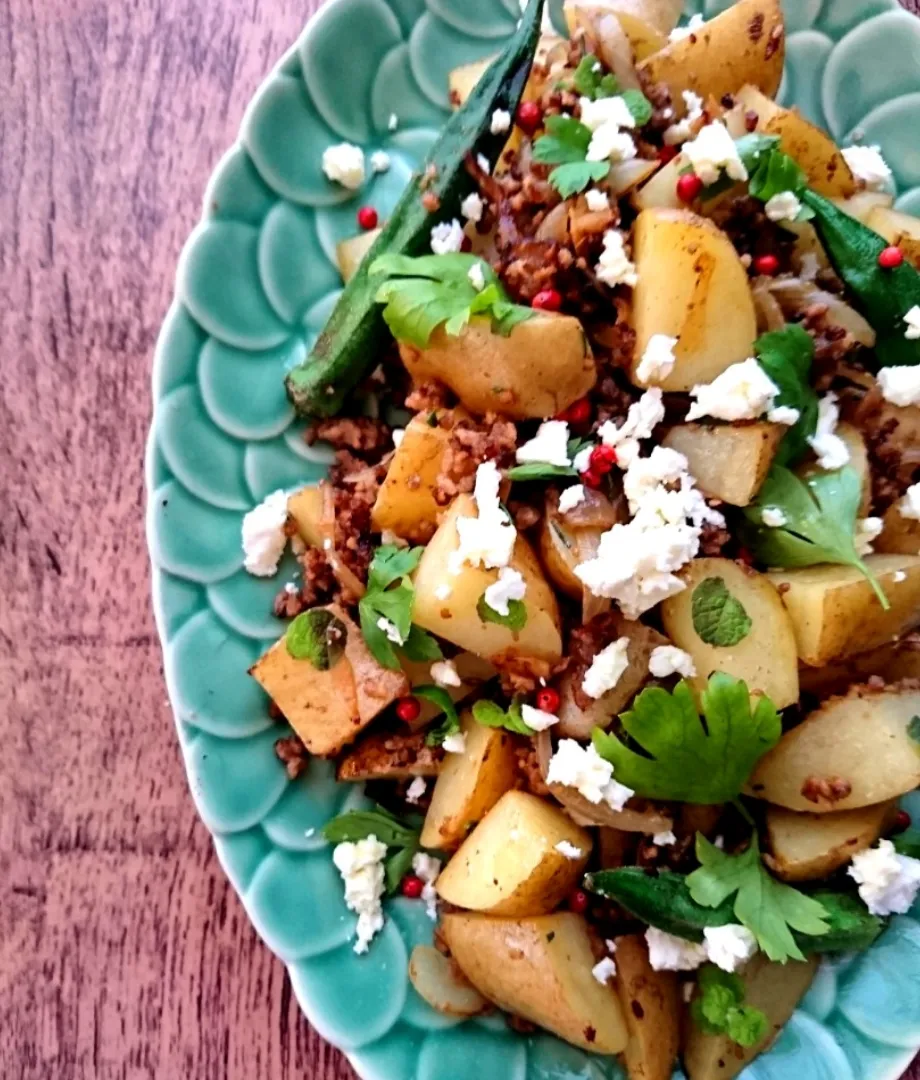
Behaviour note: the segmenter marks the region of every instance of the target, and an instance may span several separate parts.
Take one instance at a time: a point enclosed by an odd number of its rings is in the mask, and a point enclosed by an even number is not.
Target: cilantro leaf
[[[515,632],[522,630],[527,622],[527,610],[525,604],[519,600],[508,600],[508,615],[502,615],[488,604],[483,593],[477,604],[477,612],[481,620],[486,623],[494,623],[505,627]]]
[[[608,72],[603,74],[603,66],[594,54],[586,54],[579,63],[574,74],[573,85],[576,92],[582,96],[592,99],[597,99],[614,96],[620,93],[620,86],[616,76]]]
[[[412,573],[416,569],[424,551],[424,547],[405,548],[394,545],[382,545],[376,549],[368,574],[368,588],[372,590],[383,590],[400,578]]]
[[[714,577],[703,580],[694,590],[691,601],[693,626],[700,638],[709,645],[723,647],[735,646],[748,635],[752,626],[752,622],[741,602],[731,594],[722,578]]]
[[[854,536],[861,494],[861,481],[855,470],[849,467],[829,472],[818,472],[803,480],[783,466],[773,465],[754,503],[745,509],[745,542],[759,560],[771,567],[793,568],[828,563],[854,566],[867,578],[884,610],[889,608],[887,597],[856,550]],[[762,515],[765,508],[777,508],[785,515],[785,525],[777,528],[763,526]]]
[[[651,119],[654,111],[651,101],[638,89],[628,89],[621,94],[629,109],[638,128],[644,127]]]
[[[515,466],[507,470],[506,475],[509,480],[516,481],[530,481],[548,479],[561,476],[577,476],[575,469],[570,466],[560,466],[539,462],[534,462]]]
[[[754,833],[747,851],[737,855],[730,855],[719,849],[701,834],[697,834],[696,855],[702,866],[687,877],[687,884],[692,900],[705,907],[718,908],[734,895],[733,911],[738,921],[754,934],[761,949],[771,960],[785,962],[789,959],[805,960],[792,934],[793,929],[808,935],[820,936],[830,929],[824,908],[820,902],[772,878],[761,861],[758,839]]]
[[[411,615],[415,592],[414,587],[408,575],[417,567],[424,549],[420,547],[412,548],[400,548],[394,545],[383,545],[376,550],[368,572],[368,588],[358,604],[359,619],[362,635],[371,653],[382,666],[392,670],[400,670],[400,663],[396,648],[401,649],[410,660],[435,660],[441,658],[441,651],[435,639],[420,628],[412,626]],[[401,643],[392,640],[378,624],[381,618],[392,624]]]
[[[332,819],[323,826],[322,834],[329,843],[355,842],[365,839],[372,835],[389,847],[402,847],[417,844],[420,831],[381,807],[377,806],[373,809],[365,810],[351,810]]]
[[[592,136],[591,129],[573,117],[556,115],[548,118],[546,122],[546,134],[536,140],[533,147],[533,160],[541,164],[558,166],[549,173],[550,182],[563,198],[567,198],[588,187],[591,183],[600,181],[609,174],[610,162],[588,162],[586,157]]]
[[[454,701],[446,689],[432,684],[413,687],[412,694],[430,702],[444,713],[444,721],[435,728],[431,729],[426,737],[426,744],[430,746],[438,746],[442,744],[445,738],[460,731],[460,720]]]
[[[564,164],[557,167],[549,174],[549,181],[564,200],[588,188],[592,183],[596,183],[602,180],[608,175],[610,166],[608,161],[596,162],[583,161]]]
[[[512,702],[507,712],[495,703],[487,700],[481,700],[475,703],[472,708],[472,714],[477,723],[483,726],[493,728],[503,728],[514,733],[532,737],[535,733],[523,720],[520,700],[516,697]]]
[[[744,1047],[754,1046],[766,1036],[769,1030],[769,1020],[762,1011],[752,1006],[744,1006],[745,988],[743,980],[736,974],[724,971],[711,963],[700,968],[697,978],[699,993],[693,1000],[691,1008],[692,1018],[699,1029],[708,1034],[726,1034],[734,1042]]]
[[[599,754],[614,765],[616,779],[644,797],[702,804],[724,803],[737,797],[758,760],[779,740],[782,725],[776,709],[767,697],[757,698],[754,708],[746,683],[718,671],[710,676],[707,688],[701,696],[705,727],[689,684],[682,680],[672,692],[659,687],[649,687],[634,698],[632,709],[619,716],[623,729],[640,750],[633,750],[613,734],[595,728],[592,740]]]
[[[802,458],[808,448],[807,438],[816,433],[819,407],[817,394],[808,382],[815,349],[813,338],[799,324],[790,324],[781,330],[766,333],[755,341],[754,350],[760,365],[781,392],[774,400],[774,407],[785,406],[799,410],[799,419],[785,434],[774,460],[777,464],[790,466]]]
[[[343,654],[347,631],[343,623],[327,610],[319,608],[301,613],[290,623],[285,634],[285,642],[288,653],[295,659],[307,659],[316,669],[324,671],[334,666]]]

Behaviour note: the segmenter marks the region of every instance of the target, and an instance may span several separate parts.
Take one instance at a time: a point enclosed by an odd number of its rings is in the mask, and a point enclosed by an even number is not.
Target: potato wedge
[[[920,624],[920,557],[915,555],[875,554],[864,559],[891,603],[888,611],[883,610],[869,583],[856,567],[829,565],[769,572],[767,576],[781,593],[781,599],[792,621],[799,658],[806,664],[819,667],[854,654],[867,651],[901,636]]]
[[[465,750],[461,753],[447,753],[434,788],[431,801],[423,826],[420,839],[422,846],[432,849],[452,850],[459,845],[473,825],[480,821],[505,792],[513,788],[517,775],[514,738],[505,730],[488,728],[477,724],[470,713],[464,713],[461,719],[461,729],[465,737]]]
[[[704,690],[711,672],[721,671],[745,681],[750,691],[766,695],[779,710],[797,702],[799,695],[797,655],[792,624],[775,589],[767,577],[731,560],[719,558],[700,558],[692,561],[681,574],[688,588],[663,602],[661,607],[663,627],[674,644],[688,652],[693,658],[697,673],[690,681],[698,693]],[[721,579],[731,595],[742,604],[752,624],[749,633],[734,646],[710,645],[700,637],[693,620],[693,599],[696,588],[709,579]]]
[[[867,224],[872,211],[878,207],[890,208],[893,203],[893,195],[884,192],[866,191],[859,191],[854,195],[845,199],[834,199],[835,204],[842,210],[863,223]]]
[[[908,678],[920,678],[920,651],[909,637],[905,640],[890,642],[870,651],[849,656],[842,660],[821,668],[800,666],[800,690],[822,700],[833,695],[845,694],[851,685],[867,681],[873,674],[882,677],[887,684]]]
[[[882,206],[875,206],[869,213],[866,224],[890,243],[899,247],[910,262],[920,269],[920,218]]]
[[[785,108],[778,105],[754,86],[745,86],[738,91],[736,99],[747,113],[755,113],[758,117],[757,130],[765,134],[779,136],[781,149],[792,157],[804,171],[812,188],[827,197],[848,198],[856,193],[857,184],[848,165],[833,140],[823,131],[804,118],[796,108]]]
[[[364,258],[381,232],[383,228],[375,228],[339,242],[336,247],[336,261],[344,282],[346,283],[353,277]]]
[[[688,163],[684,155],[679,154],[663,166],[644,184],[631,194],[630,201],[636,210],[661,209],[681,210],[687,208],[677,194],[677,183],[681,173]]]
[[[596,368],[589,344],[578,319],[567,315],[541,313],[516,325],[507,337],[492,332],[489,320],[475,317],[459,336],[448,335],[441,326],[432,336],[427,347],[422,350],[405,343],[400,343],[400,355],[407,370],[417,382],[436,379],[446,384],[472,412],[480,415],[494,410],[515,419],[543,418],[557,414],[590,391],[596,380]]]
[[[339,759],[336,770],[336,779],[340,782],[362,782],[374,779],[398,780],[414,777],[431,777],[439,775],[444,754],[440,748],[426,745],[424,732],[395,734],[391,732],[371,734],[362,739]]]
[[[624,1055],[629,1080],[670,1080],[679,1049],[681,1005],[678,979],[674,972],[654,971],[649,962],[648,951],[643,934],[616,937],[615,961],[617,966],[616,983],[629,1035]]]
[[[505,626],[481,620],[477,606],[487,587],[497,579],[498,571],[464,566],[457,575],[448,574],[449,557],[459,546],[456,521],[459,516],[476,517],[475,501],[465,494],[454,501],[427,547],[414,576],[415,592],[413,622],[500,667],[523,657],[554,661],[561,657],[562,646],[559,611],[554,592],[547,583],[535,554],[525,539],[518,535],[511,563],[524,577],[528,587],[523,602],[527,611],[527,621],[522,630],[516,632]],[[452,590],[446,599],[439,598],[438,590],[446,584]]]
[[[798,812],[779,807],[769,806],[766,816],[766,828],[770,852],[764,859],[775,874],[785,881],[794,882],[824,879],[848,863],[855,854],[873,845],[880,837],[896,809],[896,801],[890,801],[857,809],[823,814]]]
[[[332,603],[325,608],[344,624],[346,637],[343,654],[328,670],[319,670],[307,659],[294,659],[288,650],[283,637],[251,667],[249,672],[274,701],[311,754],[320,756],[336,754],[349,743],[388,705],[408,691],[408,681],[402,672],[394,672],[382,667],[369,652],[358,627],[341,607]]]
[[[572,822],[563,812],[544,800],[526,792],[514,790],[505,793],[468,836],[438,878],[436,888],[442,899],[455,906],[492,915],[529,916],[547,914],[555,909],[579,882],[592,848],[591,836]],[[579,852],[578,857],[570,857],[559,850],[560,845]]]
[[[683,90],[691,90],[705,98],[712,96],[718,101],[726,94],[734,94],[746,84],[755,86],[771,97],[775,96],[781,81],[784,63],[785,39],[783,16],[779,0],[741,0],[706,23],[693,34],[670,43],[662,50],[644,60],[639,66],[640,76],[646,84],[665,82],[675,102],[679,104]]]
[[[448,75],[448,86],[450,103],[455,108],[462,106],[472,92],[479,80],[497,57],[493,55],[482,59],[459,66],[451,70]]]
[[[465,1018],[483,1014],[491,1009],[491,1005],[469,982],[462,974],[456,964],[432,946],[416,945],[411,954],[408,971],[410,981],[419,995],[437,1011],[445,1015]]]
[[[706,219],[685,210],[651,209],[640,212],[634,228],[634,257],[640,278],[633,294],[633,323],[637,336],[631,379],[636,382],[635,370],[652,335],[665,334],[679,339],[674,351],[676,362],[671,374],[659,383],[665,390],[689,390],[696,384],[709,382],[732,364],[751,356],[756,330],[756,316],[746,270],[727,236]]]
[[[689,1080],[731,1080],[774,1040],[788,1020],[813,980],[818,964],[817,957],[811,957],[805,962],[791,961],[785,965],[771,961],[759,952],[739,973],[745,984],[745,1003],[763,1011],[770,1021],[770,1032],[761,1042],[749,1048],[742,1048],[723,1035],[706,1035],[688,1018],[683,1056],[685,1069]]]
[[[900,511],[900,500],[886,510],[883,520],[883,531],[874,545],[876,551],[883,553],[914,554],[920,553],[920,520],[903,516]]]
[[[320,524],[323,512],[323,494],[322,487],[318,485],[305,487],[288,497],[288,512],[295,524],[299,534],[306,544],[315,547],[322,546],[322,534]]]
[[[872,495],[872,483],[868,453],[865,441],[860,431],[851,424],[841,422],[835,432],[845,443],[850,455],[849,466],[855,470],[860,477],[861,495],[859,510],[859,516],[868,516],[871,507]],[[814,474],[826,472],[813,462],[809,462],[796,469],[797,474],[804,478]]]
[[[511,1014],[520,1016],[585,1050],[600,1054],[615,1054],[624,1050],[629,1039],[617,992],[610,985],[602,985],[591,975],[595,960],[589,928],[581,916],[568,912],[523,919],[498,918],[479,914],[445,914],[440,927],[454,959],[470,982],[488,999]]]
[[[748,788],[752,795],[791,810],[821,813],[854,809],[877,804],[897,797],[920,785],[920,752],[907,730],[913,717],[920,713],[920,691],[908,689],[910,683],[874,690],[864,686],[853,687],[845,696],[828,700],[782,738],[778,744],[761,759],[750,778]]]
[[[783,426],[764,422],[710,425],[691,423],[680,424],[670,429],[662,441],[664,445],[684,454],[688,460],[690,473],[695,477],[698,487],[709,497],[716,498],[735,506],[747,506],[759,491],[786,430]]]

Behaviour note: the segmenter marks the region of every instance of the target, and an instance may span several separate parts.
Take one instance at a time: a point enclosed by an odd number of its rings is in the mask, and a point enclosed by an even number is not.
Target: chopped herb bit
[[[527,610],[525,605],[521,600],[508,600],[508,615],[503,615],[490,606],[483,595],[477,603],[477,613],[483,622],[501,625],[515,632],[522,630],[527,622]]]
[[[735,646],[750,633],[752,622],[741,602],[731,594],[722,578],[713,577],[703,580],[694,590],[691,601],[693,626],[700,638],[707,644],[719,647]]]
[[[700,970],[697,977],[699,992],[692,1002],[691,1013],[695,1024],[703,1032],[709,1034],[725,1034],[734,1042],[743,1047],[751,1047],[762,1041],[769,1031],[768,1017],[759,1009],[744,1004],[745,994],[744,982],[738,975],[724,971],[712,964],[706,964]]]
[[[285,642],[288,653],[295,659],[307,659],[316,669],[324,671],[334,666],[343,654],[347,633],[345,625],[330,612],[324,609],[314,609],[300,614],[290,623],[285,634]]]

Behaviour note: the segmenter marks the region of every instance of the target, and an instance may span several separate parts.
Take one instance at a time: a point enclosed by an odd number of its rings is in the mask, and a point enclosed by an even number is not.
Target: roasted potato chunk
[[[679,1048],[681,1005],[678,980],[675,972],[655,971],[650,965],[646,943],[642,934],[617,937],[615,957],[617,968],[616,983],[629,1035],[629,1039],[624,1054],[629,1080],[670,1080]]]
[[[909,261],[920,269],[920,218],[879,205],[871,209],[866,222],[869,227],[879,234],[890,243],[899,247]]]
[[[341,241],[336,245],[336,261],[344,282],[347,283],[355,274],[364,258],[382,231],[382,228],[376,228]]]
[[[823,814],[799,812],[772,806],[767,809],[766,828],[770,852],[764,859],[776,875],[785,881],[796,882],[827,878],[850,861],[855,854],[873,845],[879,838],[892,816],[897,804],[893,800],[857,809]]]
[[[662,444],[683,453],[688,459],[690,473],[695,477],[697,485],[707,496],[721,500],[735,506],[747,506],[754,498],[765,479],[786,429],[779,425],[763,422],[711,425],[692,423],[676,425],[665,436]]]

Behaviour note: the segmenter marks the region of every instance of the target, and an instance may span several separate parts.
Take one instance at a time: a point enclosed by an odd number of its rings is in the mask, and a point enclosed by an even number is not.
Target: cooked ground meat
[[[374,544],[371,538],[371,512],[388,465],[387,460],[375,465],[369,465],[353,456],[347,449],[336,452],[336,463],[330,470],[335,506],[335,549],[346,565],[363,581],[373,554]]]
[[[406,408],[416,412],[426,412],[446,407],[448,398],[448,388],[436,380],[432,380],[415,385],[405,399]]]
[[[713,557],[720,556],[725,548],[733,539],[732,535],[728,528],[707,523],[702,526],[700,538],[700,551],[702,555]]]
[[[518,771],[525,790],[535,795],[543,797],[549,795],[549,790],[542,776],[535,746],[529,741],[515,748]]]
[[[283,764],[290,779],[295,780],[305,771],[309,763],[309,755],[304,745],[298,736],[292,735],[277,740],[274,745],[276,755]]]
[[[877,386],[868,392],[848,391],[842,395],[843,414],[845,419],[856,426],[864,437],[869,458],[873,490],[873,512],[881,515],[904,495],[908,487],[920,479],[920,448],[917,444],[913,429],[901,423],[897,409],[885,402]]]
[[[644,84],[643,90],[653,107],[653,113],[648,125],[651,130],[661,133],[675,122],[675,113],[671,93],[667,85],[662,82]]]
[[[820,392],[828,389],[834,378],[838,375],[841,365],[851,359],[852,353],[860,348],[859,342],[845,328],[830,321],[828,305],[816,303],[808,306],[804,311],[801,324],[812,337],[815,343],[814,371],[816,389]]]
[[[392,448],[392,436],[391,429],[381,422],[368,417],[336,417],[318,421],[308,426],[305,431],[304,438],[308,445],[312,445],[318,440],[323,440],[337,449],[347,449],[361,453]]]
[[[795,241],[792,235],[767,218],[763,203],[748,195],[739,195],[732,198],[711,213],[713,222],[728,235],[739,254],[754,257],[770,254],[775,255],[779,261],[779,272],[789,272],[792,268],[791,258]]]
[[[480,463],[491,459],[500,467],[511,465],[517,440],[517,432],[514,423],[493,413],[487,413],[481,422],[471,418],[459,421],[452,431],[436,483],[435,497],[439,505],[445,506],[458,494],[471,492],[474,486],[475,474]]]
[[[536,525],[543,518],[542,501],[537,505],[517,499],[509,501],[508,508],[512,516],[517,531],[525,531]]]

